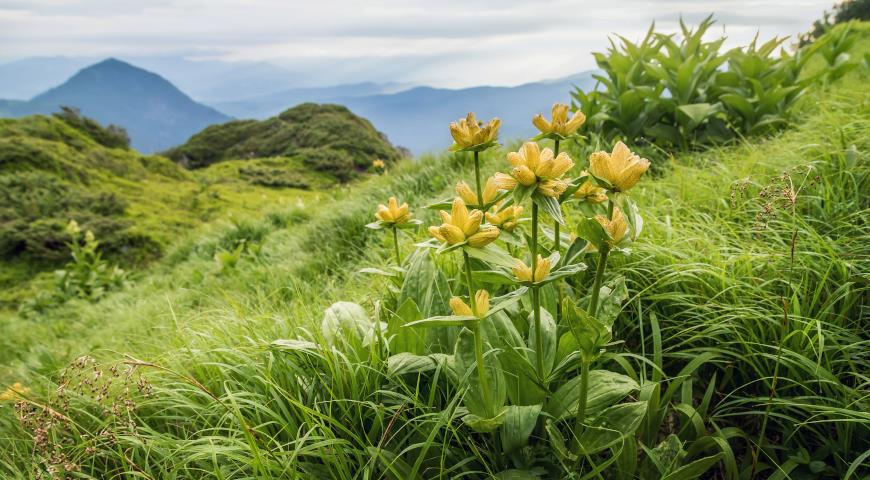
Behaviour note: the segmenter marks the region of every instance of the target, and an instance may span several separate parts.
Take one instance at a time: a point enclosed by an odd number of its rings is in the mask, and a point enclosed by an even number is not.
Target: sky
[[[714,12],[718,21],[711,34],[728,36],[727,46],[745,45],[759,31],[762,38],[792,36],[807,29],[834,0],[733,0],[611,1],[421,0],[391,1],[357,0],[113,0],[0,0],[0,62],[35,56],[176,56],[191,60],[264,61],[306,74],[322,85],[364,80],[402,82],[455,88],[479,85],[515,85],[538,80],[563,77],[596,67],[590,52],[606,50],[608,36],[617,33],[631,39],[640,39],[653,20],[660,31],[677,31],[679,17],[694,23]]]

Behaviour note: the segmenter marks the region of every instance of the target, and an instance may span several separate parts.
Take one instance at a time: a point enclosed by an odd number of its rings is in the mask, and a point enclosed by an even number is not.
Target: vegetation
[[[831,30],[833,26],[854,20],[863,21],[870,21],[870,1],[866,0],[844,0],[834,5],[833,10],[833,17],[830,12],[825,11],[822,19],[815,21],[811,30],[800,37],[800,47],[812,42]]]
[[[252,120],[233,121],[209,127],[193,137],[185,144],[167,151],[166,155],[173,160],[189,168],[200,168],[222,161],[232,159],[274,157],[288,157],[300,159],[308,169],[328,173],[344,183],[368,169],[376,157],[393,164],[404,155],[395,148],[366,120],[356,116],[343,106],[306,103],[287,110],[277,116],[262,121]]]
[[[495,148],[493,131],[469,121],[454,128],[458,153],[395,165],[384,175],[280,207],[263,216],[223,226],[179,244],[154,273],[93,305],[75,301],[32,322],[7,321],[0,347],[7,387],[0,395],[0,471],[5,477],[278,478],[862,478],[870,473],[866,317],[870,263],[868,216],[870,100],[867,70],[856,68],[834,81],[813,83],[794,107],[801,120],[792,130],[671,158],[656,179],[641,176],[647,164],[618,147],[603,153],[574,141],[580,119],[559,106],[541,127],[539,142]],[[851,53],[867,51],[866,26],[858,25]],[[435,215],[449,194],[451,211]],[[418,232],[414,219],[434,228]]]
[[[691,149],[718,144],[745,136],[767,134],[782,128],[791,122],[791,107],[815,78],[801,73],[815,51],[832,42],[821,42],[805,47],[790,55],[783,50],[774,55],[787,39],[776,39],[760,44],[755,40],[747,47],[721,52],[725,37],[705,42],[704,37],[714,22],[710,16],[693,30],[681,22],[682,37],[657,33],[652,26],[643,40],[636,44],[619,36],[619,44],[613,43],[607,53],[594,53],[598,65],[604,73],[595,77],[604,89],[588,92],[574,91],[575,107],[589,116],[586,129],[595,142],[608,144],[618,137],[630,142],[648,142],[660,149]],[[849,45],[840,45],[828,64],[840,69],[838,75],[858,65],[842,54]]]

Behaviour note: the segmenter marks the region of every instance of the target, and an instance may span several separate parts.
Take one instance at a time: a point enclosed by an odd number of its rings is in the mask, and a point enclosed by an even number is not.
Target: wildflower
[[[606,243],[612,247],[620,243],[627,233],[628,226],[624,215],[618,207],[614,207],[612,218],[611,220],[602,215],[596,215],[595,220],[599,222],[609,237]]]
[[[20,398],[30,392],[30,388],[22,386],[18,381],[10,386],[4,391],[0,395],[0,401],[12,401]]]
[[[600,203],[607,200],[606,190],[596,185],[591,179],[587,179],[578,189],[574,194],[575,197],[590,203]],[[588,172],[584,170],[581,174],[581,176],[588,176]]]
[[[376,213],[375,216],[384,224],[388,226],[395,226],[404,224],[410,221],[412,217],[407,203],[403,203],[400,207],[395,197],[389,197],[388,205],[380,204]]]
[[[622,192],[626,191],[636,184],[642,174],[647,171],[650,165],[649,160],[642,158],[635,154],[622,142],[618,142],[610,154],[604,151],[596,152],[590,155],[590,168],[593,175],[610,183],[613,187],[613,191]]]
[[[512,270],[517,279],[523,282],[532,282],[537,283],[542,281],[549,275],[551,268],[551,264],[549,258],[544,258],[540,255],[537,255],[536,266],[533,277],[531,268],[525,264],[522,260],[518,260]]]
[[[459,297],[452,297],[449,302],[449,305],[454,314],[458,316],[475,316],[479,318],[484,318],[490,309],[490,293],[482,289],[476,292],[475,299],[475,311]]]
[[[450,124],[450,131],[455,143],[451,148],[452,150],[473,149],[484,149],[490,146],[496,141],[500,124],[500,119],[496,118],[491,119],[486,126],[481,127],[473,113],[469,112],[466,118]]]
[[[516,227],[523,210],[523,207],[518,205],[513,205],[503,208],[498,205],[493,213],[487,213],[485,215],[487,222],[498,227],[503,230],[510,232]]]
[[[384,170],[386,166],[385,162],[381,159],[374,159],[372,163],[372,168],[376,169],[377,170]]]
[[[494,181],[499,188],[511,190],[520,184],[526,187],[537,187],[542,194],[553,197],[558,197],[567,188],[567,184],[560,179],[575,164],[564,151],[554,158],[554,152],[546,147],[542,152],[536,142],[526,142],[518,152],[510,152],[507,157],[512,166],[509,178],[504,174],[496,174]]]
[[[568,116],[569,108],[567,104],[555,103],[552,108],[552,121],[548,121],[540,114],[534,116],[532,122],[536,128],[540,130],[542,134],[555,134],[564,138],[575,134],[585,121],[587,117],[580,110],[576,111],[569,121]]]
[[[457,194],[469,205],[480,205],[476,194],[465,181],[459,181],[455,188]],[[486,182],[482,194],[483,200],[482,204],[486,205],[494,201],[498,194],[499,189],[496,184],[494,177],[490,177]]]
[[[479,210],[473,210],[469,212],[461,197],[456,197],[452,205],[451,214],[441,210],[442,225],[429,227],[430,234],[440,241],[452,245],[467,241],[470,246],[477,247],[482,247],[495,240],[500,233],[497,227],[491,226],[480,227],[483,219],[483,213]]]
[[[66,233],[71,236],[75,236],[79,234],[81,230],[78,224],[75,220],[71,220],[68,224],[65,229]]]
[[[86,244],[91,244],[95,242],[95,237],[92,231],[88,230],[85,235],[85,240]]]

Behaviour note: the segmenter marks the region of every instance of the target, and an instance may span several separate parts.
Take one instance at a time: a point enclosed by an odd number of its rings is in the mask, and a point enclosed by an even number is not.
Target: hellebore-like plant
[[[414,228],[422,223],[419,219],[412,219],[413,215],[409,210],[408,204],[404,203],[400,205],[395,197],[390,197],[387,205],[380,204],[375,215],[377,221],[367,224],[366,227],[375,230],[384,229],[388,229],[392,231],[395,256],[397,266],[401,266],[402,262],[398,237],[398,230]]]

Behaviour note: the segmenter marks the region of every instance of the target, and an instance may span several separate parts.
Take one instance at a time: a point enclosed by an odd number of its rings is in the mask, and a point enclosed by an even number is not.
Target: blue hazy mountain
[[[197,103],[161,76],[115,59],[108,59],[81,70],[62,84],[34,97],[28,101],[0,101],[0,115],[21,116],[38,113],[48,114],[57,111],[60,106],[70,106],[79,109],[81,113],[102,123],[119,125],[127,130],[133,147],[144,152],[160,151],[184,142],[192,135],[210,125],[227,121],[230,117],[210,107]]]
[[[320,89],[294,89],[290,91],[237,101],[216,103],[222,111],[239,118],[267,118],[296,103],[309,102],[332,103],[348,106],[355,114],[368,119],[379,130],[385,133],[393,143],[407,148],[416,154],[445,148],[451,144],[448,127],[449,122],[454,121],[473,110],[481,120],[496,116],[502,118],[501,139],[509,139],[533,136],[535,132],[530,120],[535,113],[547,113],[555,102],[570,103],[570,92],[576,87],[589,90],[594,83],[590,71],[557,80],[537,82],[510,87],[494,87],[488,86],[458,89],[447,89],[427,87],[417,87],[394,93],[367,94],[367,91],[386,87],[378,84],[344,85]]]

